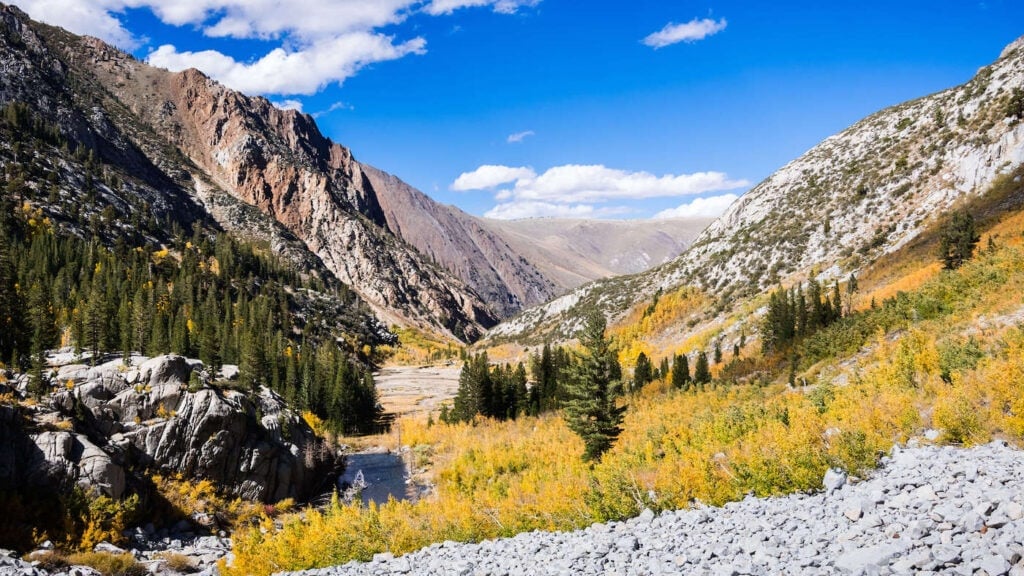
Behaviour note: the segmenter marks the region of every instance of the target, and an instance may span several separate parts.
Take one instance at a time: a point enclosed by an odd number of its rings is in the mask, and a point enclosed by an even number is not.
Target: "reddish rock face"
[[[522,304],[505,290],[494,299],[514,300],[515,307],[495,306],[481,298],[476,290],[443,266],[436,265],[391,228],[375,189],[366,173],[347,148],[325,139],[310,116],[277,108],[264,98],[251,98],[221,86],[196,70],[172,73],[150,67],[98,41],[68,42],[68,60],[109,90],[118,104],[129,109],[133,117],[124,120],[125,127],[133,123],[157,133],[185,156],[178,163],[194,183],[195,193],[204,204],[213,204],[224,194],[258,209],[258,217],[271,219],[301,241],[335,276],[358,292],[384,321],[444,332],[467,341],[475,340],[501,316],[514,312]],[[212,211],[223,228],[243,233],[267,227],[265,223],[252,222],[252,212]],[[406,223],[422,221],[416,206],[407,206]],[[472,270],[457,270],[468,277]],[[491,268],[483,259],[480,268]]]

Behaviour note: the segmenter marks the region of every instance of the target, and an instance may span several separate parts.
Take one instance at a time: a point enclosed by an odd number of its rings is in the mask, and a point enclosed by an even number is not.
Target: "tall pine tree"
[[[634,391],[641,389],[648,383],[653,380],[653,369],[650,361],[647,355],[642,351],[638,354],[634,370],[633,387]]]
[[[605,336],[606,323],[603,315],[595,311],[589,314],[579,339],[582,348],[569,371],[565,386],[566,398],[564,416],[569,428],[583,439],[585,447],[583,458],[587,461],[598,460],[613,444],[620,433],[626,407],[616,406],[616,401],[621,392],[621,383],[613,376],[619,372],[616,356],[610,341]]]
[[[688,358],[685,354],[677,354],[673,362],[671,372],[671,383],[673,388],[684,390],[688,390],[691,380]]]
[[[702,350],[698,355],[694,371],[693,381],[697,384],[703,385],[710,382],[712,378],[707,356]]]

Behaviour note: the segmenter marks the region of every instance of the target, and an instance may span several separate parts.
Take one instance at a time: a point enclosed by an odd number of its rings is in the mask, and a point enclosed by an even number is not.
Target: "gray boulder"
[[[186,358],[178,355],[157,356],[144,362],[138,368],[140,381],[154,387],[166,384],[187,384],[192,368]]]
[[[119,498],[125,494],[126,481],[124,468],[113,461],[112,457],[90,441],[86,436],[68,432],[52,431],[38,434],[31,437],[37,450],[34,460],[27,466],[29,480],[42,485],[74,483],[87,489],[92,488],[112,498]]]
[[[181,397],[172,417],[148,423],[126,432],[124,436],[135,450],[135,457],[144,464],[194,477],[211,479],[246,498],[273,501],[289,497],[300,497],[304,483],[303,468],[285,445],[262,438],[264,430],[255,419],[255,408],[245,395],[239,392],[204,389]]]

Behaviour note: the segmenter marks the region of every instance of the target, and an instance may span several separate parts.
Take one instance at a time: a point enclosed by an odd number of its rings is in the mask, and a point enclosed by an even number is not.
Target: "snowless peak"
[[[1006,58],[1019,49],[1024,48],[1024,36],[1022,36],[1016,40],[1005,47],[1000,54],[1000,59]]]

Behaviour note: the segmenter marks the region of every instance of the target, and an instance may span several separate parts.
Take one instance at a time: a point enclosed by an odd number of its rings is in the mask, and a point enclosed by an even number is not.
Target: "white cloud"
[[[726,29],[727,22],[724,18],[717,21],[710,19],[694,19],[689,22],[681,24],[668,23],[662,30],[651,34],[643,40],[643,44],[657,49],[681,42],[693,43]]]
[[[123,0],[94,0],[90,1],[72,0],[17,0],[17,5],[34,19],[65,28],[79,34],[95,36],[124,49],[134,49],[140,45],[140,40],[125,28],[115,14],[125,9]]]
[[[295,110],[301,112],[303,111],[303,104],[301,101],[294,99],[286,99],[284,100],[271,102],[278,108],[284,110]]]
[[[290,52],[278,47],[255,62],[245,63],[213,50],[198,52],[178,52],[173,45],[165,45],[150,54],[148,60],[153,65],[177,71],[192,67],[197,68],[233,89],[248,93],[292,95],[297,94],[312,95],[331,83],[342,83],[365,66],[378,62],[397,59],[410,54],[421,54],[425,52],[425,40],[419,37],[397,45],[392,37],[368,32],[354,32],[319,42],[305,49]]]
[[[689,203],[681,205],[675,208],[664,210],[658,213],[653,217],[656,219],[682,218],[703,217],[717,217],[724,213],[729,206],[740,197],[732,193],[723,195],[704,198],[697,198]]]
[[[519,8],[536,6],[542,0],[433,0],[425,9],[428,13],[435,15],[450,14],[458,9],[470,7],[492,6],[495,12],[505,14],[512,14],[517,12]]]
[[[496,165],[484,165],[471,172],[461,174],[450,187],[453,191],[487,190],[508,183],[532,179],[537,176],[532,169],[525,167],[518,168]]]
[[[478,190],[493,190],[504,185],[513,185],[494,192],[494,198],[498,205],[486,213],[486,217],[506,219],[545,216],[570,217],[595,217],[612,215],[632,211],[627,207],[607,204],[638,201],[655,198],[688,196],[735,189],[749,186],[749,182],[742,179],[733,179],[720,172],[699,172],[691,174],[656,176],[647,172],[633,172],[608,168],[602,165],[566,165],[551,168],[539,175],[531,168],[485,165],[474,171],[461,174],[450,188],[457,191]],[[680,215],[718,215],[735,197],[734,193],[705,199],[701,198],[676,209]],[[669,210],[659,217],[672,217]]]
[[[691,174],[656,176],[647,172],[632,172],[608,168],[602,165],[567,165],[552,168],[535,178],[524,178],[517,180],[514,192],[517,199],[556,201],[562,203],[587,202],[604,202],[612,200],[633,200],[701,194],[707,192],[740,188],[750,184],[744,180],[732,180],[722,172],[699,172]]]
[[[571,205],[543,202],[530,202],[512,202],[499,204],[484,214],[484,217],[502,220],[533,218],[595,218],[619,215],[631,212],[628,207],[597,207],[587,204],[577,204]]]
[[[326,110],[322,110],[315,112],[311,114],[314,118],[320,118],[320,117],[334,112],[340,110],[355,110],[354,106],[347,103],[340,101],[338,101],[331,104]]]
[[[150,54],[150,63],[173,70],[195,67],[232,88],[251,93],[281,95],[312,94],[333,83],[341,83],[370,64],[425,53],[426,40],[421,37],[397,40],[378,31],[383,27],[403,22],[411,13],[421,10],[434,15],[448,14],[463,7],[488,6],[499,13],[514,13],[519,7],[536,5],[540,0],[321,0],[295,3],[281,0],[65,0],[18,0],[19,6],[36,19],[64,27],[76,33],[94,35],[126,49],[136,49],[145,42],[125,28],[120,16],[127,9],[150,9],[165,25],[193,27],[207,36],[267,40],[278,44],[269,53],[240,59],[216,50],[180,51],[174,45],[163,45]]]
[[[535,132],[531,130],[524,131],[512,134],[507,137],[507,143],[521,143],[527,138],[535,135]]]

